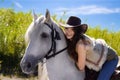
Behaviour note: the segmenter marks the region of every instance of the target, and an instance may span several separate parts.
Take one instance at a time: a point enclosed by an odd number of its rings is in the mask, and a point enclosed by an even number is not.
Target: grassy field
[[[36,77],[32,77],[26,78],[15,76],[6,76],[0,75],[0,80],[38,80],[38,78]]]

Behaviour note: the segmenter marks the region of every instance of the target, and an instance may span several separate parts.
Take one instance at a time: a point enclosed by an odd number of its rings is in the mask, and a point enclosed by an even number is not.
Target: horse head
[[[33,21],[28,28],[25,35],[25,40],[27,44],[27,49],[26,47],[25,53],[21,61],[20,65],[23,72],[28,74],[33,73],[36,67],[41,60],[42,63],[43,58],[49,58],[49,56],[52,52],[52,54],[56,52],[57,48],[56,50],[56,44],[58,44],[59,43],[59,40],[61,40],[61,36],[64,36],[64,34],[59,34],[60,32],[62,33],[62,31],[58,26],[52,19],[48,10],[47,9],[46,14],[47,15],[43,16],[38,17],[33,11]],[[56,41],[57,39],[58,43],[56,43]]]

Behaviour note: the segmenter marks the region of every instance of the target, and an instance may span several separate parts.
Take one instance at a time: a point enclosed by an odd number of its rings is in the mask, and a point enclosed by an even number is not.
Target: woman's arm
[[[86,52],[85,45],[82,43],[78,43],[77,47],[76,45],[76,50],[78,54],[78,60],[77,64],[79,69],[82,71],[86,70],[85,69],[86,56]]]

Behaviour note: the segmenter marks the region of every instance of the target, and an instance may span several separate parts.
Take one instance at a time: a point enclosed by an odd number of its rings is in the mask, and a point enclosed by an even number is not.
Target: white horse
[[[32,22],[27,31],[25,37],[26,37],[25,39],[28,43],[28,45],[26,49],[25,53],[21,61],[20,65],[23,72],[27,74],[30,74],[34,72],[36,67],[37,66],[39,62],[43,62],[43,58],[46,58],[46,66],[48,73],[49,80],[84,80],[84,76],[85,76],[83,72],[79,71],[75,66],[75,62],[70,58],[68,53],[66,49],[67,46],[65,37],[63,32],[53,20],[51,19],[49,11],[47,9],[46,14],[46,16],[37,17],[35,13],[34,14],[33,22]]]

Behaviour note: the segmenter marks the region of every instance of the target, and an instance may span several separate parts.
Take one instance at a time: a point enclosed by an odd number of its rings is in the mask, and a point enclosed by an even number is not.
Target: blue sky
[[[102,29],[107,28],[111,31],[120,31],[120,0],[0,0],[0,8],[12,8],[16,11],[20,11],[27,12],[34,9],[36,13],[40,14],[40,13],[44,15],[47,8],[51,13],[51,15],[57,14],[58,18],[62,16],[63,19],[67,19],[68,17],[72,15],[80,17],[82,21],[82,23],[86,23],[90,26],[94,27],[97,26],[101,26]],[[64,12],[66,12],[66,13],[63,17]]]

